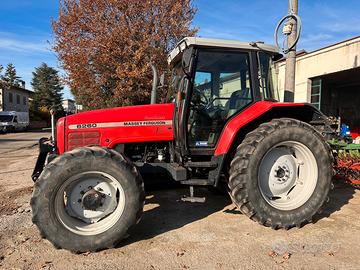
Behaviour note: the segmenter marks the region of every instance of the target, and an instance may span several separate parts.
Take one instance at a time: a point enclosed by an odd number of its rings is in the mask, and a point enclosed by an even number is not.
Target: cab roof
[[[181,40],[169,54],[168,57],[168,62],[169,64],[173,62],[179,58],[182,53],[186,48],[191,46],[204,47],[215,48],[213,47],[222,48],[229,48],[251,50],[258,50],[265,51],[276,54],[280,53],[276,46],[265,44],[262,42],[244,42],[235,40],[215,39],[210,38],[190,37],[186,37]]]

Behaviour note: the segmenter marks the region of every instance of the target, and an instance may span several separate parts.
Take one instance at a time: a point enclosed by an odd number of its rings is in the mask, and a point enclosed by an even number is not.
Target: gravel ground
[[[88,253],[76,255],[64,250],[57,250],[48,241],[41,239],[36,228],[32,223],[29,202],[31,196],[32,184],[30,174],[36,160],[37,148],[34,147],[0,154],[0,269],[271,269],[360,269],[359,249],[360,245],[360,191],[339,183],[331,195],[331,199],[324,212],[316,218],[315,224],[309,224],[300,229],[282,230],[275,231],[256,224],[238,212],[228,197],[207,189],[202,189],[195,191],[207,197],[207,202],[203,204],[193,204],[180,201],[181,196],[187,193],[187,189],[180,187],[167,188],[151,187],[147,192],[147,198],[143,218],[130,237],[117,248],[96,253]]]

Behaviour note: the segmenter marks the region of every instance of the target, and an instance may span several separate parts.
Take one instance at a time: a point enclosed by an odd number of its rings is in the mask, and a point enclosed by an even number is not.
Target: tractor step
[[[214,185],[214,182],[209,180],[210,179],[188,179],[190,180],[180,181],[181,184],[195,186],[203,186]]]
[[[210,161],[206,162],[188,162],[184,164],[185,167],[198,168],[215,168],[219,165],[216,163],[214,163]]]
[[[190,196],[183,196],[181,199],[182,201],[187,202],[191,202],[203,203],[207,200],[206,199],[205,197],[195,197],[194,194],[194,187],[192,186],[190,186]]]
[[[182,181],[187,179],[187,169],[182,166],[181,166],[176,163],[151,163],[135,162],[135,164],[139,170],[141,174],[151,173],[155,170],[159,171],[168,172],[175,181]]]

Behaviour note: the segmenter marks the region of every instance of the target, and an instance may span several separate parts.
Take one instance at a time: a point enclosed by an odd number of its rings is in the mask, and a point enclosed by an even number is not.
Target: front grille
[[[68,134],[68,150],[71,150],[80,147],[90,145],[99,145],[100,143],[100,132],[96,131],[89,131],[87,132],[72,132]]]

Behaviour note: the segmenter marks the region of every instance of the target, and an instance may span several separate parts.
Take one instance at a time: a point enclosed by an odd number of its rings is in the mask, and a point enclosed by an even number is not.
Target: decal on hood
[[[148,120],[146,121],[133,121],[115,122],[95,123],[74,124],[69,125],[69,129],[73,130],[74,129],[81,129],[102,128],[123,127],[149,126],[168,126],[172,125],[173,121],[171,120]]]

